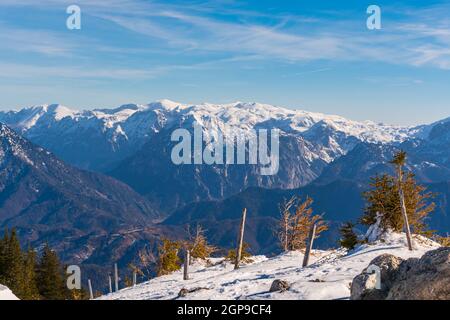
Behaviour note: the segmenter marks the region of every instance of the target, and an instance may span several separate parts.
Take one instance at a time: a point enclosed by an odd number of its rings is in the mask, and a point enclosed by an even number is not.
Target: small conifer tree
[[[392,230],[400,233],[403,229],[404,221],[400,204],[400,198],[398,188],[398,184],[396,178],[386,174],[371,178],[370,185],[371,189],[363,194],[367,204],[364,210],[364,214],[360,220],[363,225],[369,226],[375,223],[377,218],[377,214],[381,214],[381,226],[383,230]],[[435,197],[431,192],[427,192],[425,187],[418,185],[412,173],[408,173],[402,183],[405,205],[409,223],[414,233],[429,236],[434,233],[427,228],[426,220],[429,215],[434,209],[436,205],[431,200]]]
[[[27,251],[24,255],[24,280],[26,284],[23,291],[21,299],[28,300],[37,300],[40,298],[39,293],[37,286],[37,277],[36,270],[37,266],[36,253],[30,246]]]
[[[252,263],[253,261],[253,259],[251,259],[252,255],[250,251],[250,246],[248,243],[244,242],[242,248],[241,257],[241,261],[239,262],[246,263]],[[226,257],[225,260],[230,262],[235,263],[236,259],[236,249],[230,249],[228,252]]]
[[[12,229],[11,233],[7,241],[6,247],[4,253],[5,254],[4,259],[3,284],[10,288],[16,295],[20,298],[24,297],[26,289],[26,285],[24,277],[24,263],[23,256],[20,245],[16,230]]]
[[[341,227],[339,231],[340,231],[341,237],[340,242],[339,240],[341,246],[347,249],[352,250],[358,243],[358,238],[355,232],[354,231],[354,224],[351,222],[345,222]]]
[[[160,276],[169,274],[180,269],[181,269],[181,260],[178,254],[182,244],[178,241],[172,241],[168,239],[162,239],[162,243],[160,245],[158,249],[159,255],[157,270],[157,275]]]
[[[43,250],[42,256],[38,265],[37,282],[37,286],[40,294],[43,299],[48,300],[62,300],[66,298],[67,294],[63,276],[62,275],[62,268],[57,255],[53,250],[52,251],[47,243]]]

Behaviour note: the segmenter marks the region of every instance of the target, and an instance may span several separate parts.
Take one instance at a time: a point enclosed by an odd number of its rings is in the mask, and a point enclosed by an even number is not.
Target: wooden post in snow
[[[137,282],[137,276],[136,271],[133,271],[133,287],[136,286]]]
[[[91,281],[92,280],[88,279],[88,284],[90,297],[91,301],[94,297],[93,298],[93,293]]]
[[[113,292],[112,287],[112,280],[111,275],[108,276],[109,280],[109,293],[111,294]]]
[[[398,169],[399,190],[399,194],[401,207],[402,214],[404,221],[404,226],[407,239],[408,248],[411,252],[413,250],[412,239],[406,208],[404,194],[402,183],[403,178],[403,174],[400,166]]]
[[[406,156],[407,158],[406,152],[402,151],[396,153],[393,160],[390,163],[396,167],[397,171],[398,187],[399,191],[400,203],[401,210],[404,221],[404,226],[407,239],[408,248],[411,252],[413,249],[413,243],[407,214],[404,196],[403,185],[403,172],[402,168],[406,163]]]
[[[302,266],[305,267],[308,265],[311,252],[312,249],[315,236],[316,228],[317,227],[316,223],[314,223],[310,230],[308,241],[306,248],[304,257],[303,264]]]
[[[184,270],[183,280],[189,280],[189,272],[188,270],[190,261],[190,252],[187,248],[185,254],[184,266]]]
[[[114,266],[114,270],[115,286],[115,291],[117,292],[119,290],[119,286],[118,271],[117,263],[115,263]]]
[[[242,255],[243,242],[245,227],[246,216],[247,210],[245,207],[242,214],[242,218],[240,228],[238,235],[238,242],[236,252],[236,258],[234,270],[235,268],[235,270],[239,268],[239,265]]]

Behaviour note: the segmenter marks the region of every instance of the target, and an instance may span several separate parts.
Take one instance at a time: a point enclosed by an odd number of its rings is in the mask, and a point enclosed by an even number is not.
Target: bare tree
[[[297,197],[293,196],[288,200],[285,199],[279,206],[281,215],[279,223],[279,230],[278,237],[282,247],[285,252],[289,251],[290,236],[292,228],[291,224],[292,216],[291,208],[294,206],[297,201]]]
[[[210,257],[211,254],[217,250],[217,248],[211,245],[209,245],[207,239],[205,235],[206,231],[201,225],[197,224],[194,232],[192,232],[189,225],[187,226],[188,240],[183,246],[186,250],[189,250],[192,258],[190,264],[192,264],[193,259],[206,259]]]
[[[279,236],[283,247],[285,251],[301,250],[306,248],[308,236],[313,225],[316,224],[315,239],[319,237],[320,234],[329,228],[323,219],[322,215],[314,215],[311,207],[313,200],[308,196],[304,202],[298,202],[297,198],[293,197],[289,201],[285,201],[281,206],[280,232]],[[295,205],[295,210],[292,214],[291,210]]]
[[[141,268],[142,275],[143,275],[148,279],[150,280],[151,276],[151,267],[153,260],[154,262],[154,257],[150,249],[146,246],[143,249],[139,250],[138,255],[139,260]]]

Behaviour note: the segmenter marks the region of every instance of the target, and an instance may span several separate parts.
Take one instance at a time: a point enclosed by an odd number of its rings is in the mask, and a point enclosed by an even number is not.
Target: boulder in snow
[[[450,248],[446,248],[441,248],[427,252],[420,259],[414,258],[403,260],[390,254],[384,254],[372,260],[369,266],[373,265],[379,268],[379,272],[381,283],[380,289],[376,289],[377,277],[376,273],[370,274],[367,268],[360,274],[354,278],[351,287],[351,300],[393,299],[398,300],[406,300],[410,299],[419,300],[425,300],[450,299]]]
[[[395,281],[391,287],[388,294],[387,299],[404,300],[408,299],[421,300],[450,300],[450,247],[444,247],[426,253],[421,259],[409,259],[403,262],[398,270]]]
[[[287,281],[276,279],[278,280],[274,280],[269,291],[272,292],[283,292],[289,290],[290,286],[290,285]]]

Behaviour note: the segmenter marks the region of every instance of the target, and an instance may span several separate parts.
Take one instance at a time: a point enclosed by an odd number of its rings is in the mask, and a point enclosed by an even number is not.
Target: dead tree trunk
[[[136,286],[137,282],[137,275],[136,271],[133,271],[133,287]]]
[[[409,222],[407,214],[404,196],[403,188],[402,183],[403,179],[403,175],[401,167],[399,167],[398,170],[398,176],[399,194],[401,207],[402,215],[403,215],[405,231],[407,239],[408,248],[411,252],[413,250],[412,239],[410,229]]]
[[[117,263],[115,263],[114,265],[114,269],[115,285],[115,291],[117,292],[119,290],[119,286],[118,271]]]
[[[305,267],[308,265],[311,252],[313,245],[317,225],[315,224],[314,223],[310,230],[309,237],[305,252],[303,263],[303,267]]]
[[[288,252],[289,250],[289,217],[287,216],[285,216],[283,222],[283,229],[284,227],[283,234],[283,240],[284,252]]]
[[[92,280],[88,279],[88,284],[90,297],[91,301],[94,297],[93,298],[93,293],[91,281]]]
[[[242,214],[242,218],[239,232],[238,237],[238,242],[236,252],[236,258],[234,270],[235,268],[235,270],[239,268],[239,265],[242,255],[243,242],[245,227],[246,216],[247,210],[245,207]]]
[[[186,250],[184,264],[184,274],[183,279],[185,280],[189,280],[189,272],[188,270],[190,261],[190,251],[188,250]]]
[[[109,293],[111,294],[113,292],[112,287],[112,280],[111,275],[108,276],[109,280]]]

